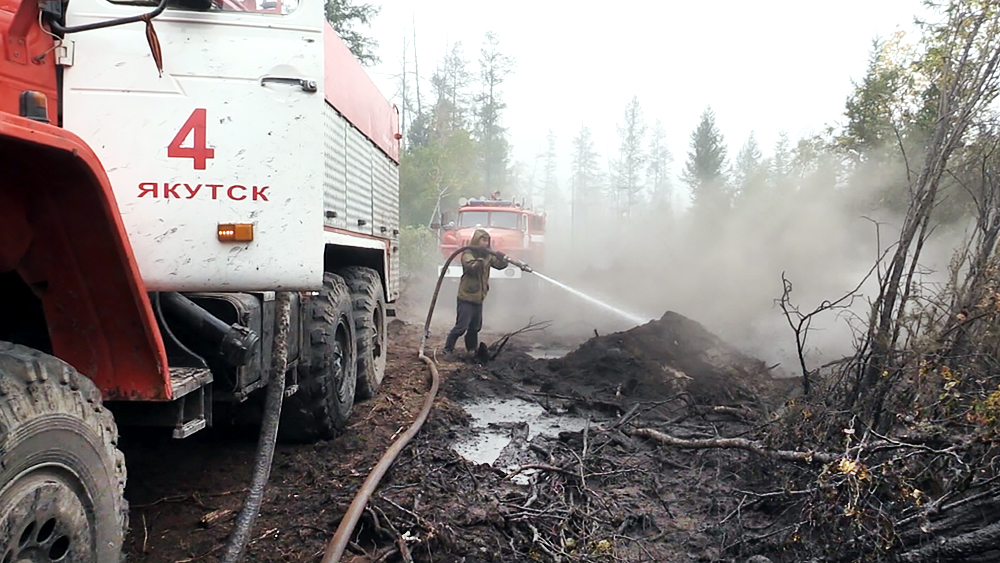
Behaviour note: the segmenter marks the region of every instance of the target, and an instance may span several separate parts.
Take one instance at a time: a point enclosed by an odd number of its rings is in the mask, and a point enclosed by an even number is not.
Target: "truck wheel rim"
[[[92,543],[93,522],[88,519],[88,512],[84,504],[85,495],[80,494],[82,487],[77,478],[64,468],[45,466],[31,469],[13,480],[0,494],[0,546],[6,546],[0,556],[0,563],[95,562],[95,547]]]
[[[353,392],[350,388],[350,383],[344,372],[345,363],[344,360],[344,350],[348,349],[343,330],[338,330],[336,339],[333,344],[333,357],[331,367],[333,371],[338,401],[343,404],[351,397]]]
[[[382,341],[381,336],[383,330],[380,312],[377,308],[374,314],[372,326],[373,328],[371,349],[372,351],[372,357],[375,361],[381,357],[383,352],[382,347]]]

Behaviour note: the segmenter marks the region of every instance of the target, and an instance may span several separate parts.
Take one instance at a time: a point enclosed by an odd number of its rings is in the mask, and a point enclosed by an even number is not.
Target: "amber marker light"
[[[20,98],[20,115],[33,120],[45,123],[49,123],[47,112],[47,97],[41,92],[28,90],[21,93]]]
[[[230,224],[219,224],[217,233],[219,242],[249,242],[253,241],[253,223],[232,223]]]

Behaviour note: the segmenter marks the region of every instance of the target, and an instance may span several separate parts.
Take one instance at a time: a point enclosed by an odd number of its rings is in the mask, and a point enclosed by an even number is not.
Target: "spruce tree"
[[[685,182],[691,187],[693,200],[693,211],[714,217],[731,207],[731,196],[726,185],[725,171],[727,151],[723,137],[716,124],[714,113],[709,106],[703,113],[698,127],[692,132],[689,152],[683,175]]]

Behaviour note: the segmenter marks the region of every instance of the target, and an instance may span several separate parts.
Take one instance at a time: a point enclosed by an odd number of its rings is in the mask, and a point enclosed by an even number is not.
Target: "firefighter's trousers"
[[[475,353],[478,346],[478,334],[482,327],[483,313],[483,304],[457,299],[457,317],[455,326],[450,332],[446,340],[444,351],[448,352],[452,351],[459,337],[465,334],[465,347],[471,353]]]

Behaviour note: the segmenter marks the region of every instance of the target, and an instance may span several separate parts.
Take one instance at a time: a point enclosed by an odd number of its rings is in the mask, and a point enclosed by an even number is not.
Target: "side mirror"
[[[435,222],[430,224],[430,228],[434,230],[440,230],[442,226],[440,223]]]

